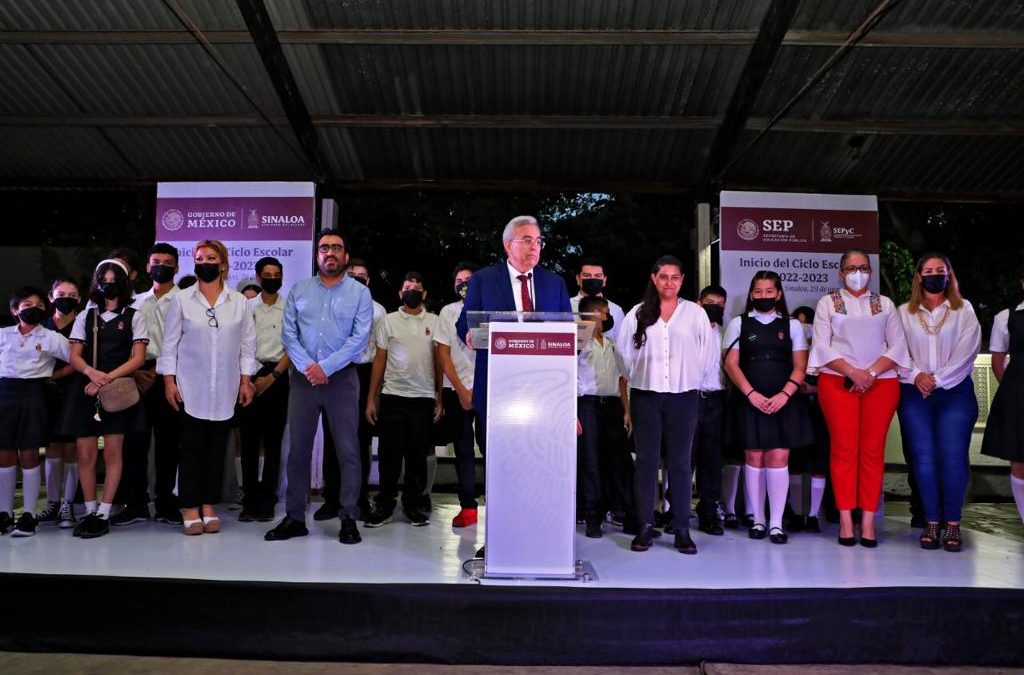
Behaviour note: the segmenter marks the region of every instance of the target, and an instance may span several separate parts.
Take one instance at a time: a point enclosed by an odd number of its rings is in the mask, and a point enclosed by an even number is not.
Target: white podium
[[[486,435],[486,522],[484,578],[577,578],[577,562],[575,557],[577,374],[577,331],[589,339],[592,323],[576,323],[571,313],[512,313],[504,312],[469,319],[477,349],[486,344],[488,359]]]

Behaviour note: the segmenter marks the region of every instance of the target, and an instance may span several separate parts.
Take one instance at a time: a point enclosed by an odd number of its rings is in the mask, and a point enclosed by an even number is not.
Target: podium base
[[[590,560],[576,560],[574,572],[571,576],[559,575],[546,576],[524,575],[506,575],[486,574],[484,559],[480,558],[475,558],[463,563],[463,570],[470,580],[485,585],[490,582],[531,581],[576,581],[582,583],[587,583],[599,580],[599,576]]]

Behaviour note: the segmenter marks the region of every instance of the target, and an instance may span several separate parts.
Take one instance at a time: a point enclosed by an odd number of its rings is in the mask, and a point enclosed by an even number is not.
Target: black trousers
[[[721,390],[716,392],[699,392],[697,427],[695,432],[691,462],[696,474],[696,484],[698,499],[698,514],[705,516],[713,516],[716,512],[716,506],[721,496],[722,472],[722,448],[721,443],[724,419],[725,395]]]
[[[638,515],[642,524],[653,524],[658,483],[657,479],[662,447],[664,443],[667,471],[673,494],[672,509],[675,521],[682,530],[688,526],[690,515],[691,489],[691,450],[697,422],[699,396],[696,390],[679,393],[662,393],[632,388],[630,397],[636,449],[635,491]]]
[[[182,424],[181,447],[181,464],[179,478],[179,495],[182,508],[197,508],[204,504],[218,504],[221,500],[224,464],[227,440],[232,420],[217,421],[198,419],[185,413]]]
[[[244,509],[262,512],[272,511],[277,501],[276,492],[280,474],[281,449],[283,434],[287,420],[289,391],[288,375],[285,374],[274,381],[262,395],[256,397],[249,406],[238,409],[238,417],[241,447],[241,457],[244,491]],[[273,370],[276,364],[265,364],[257,375],[261,376]],[[260,477],[259,462],[261,445],[264,452],[264,460],[262,478]]]
[[[585,395],[578,398],[577,411],[583,433],[578,439],[578,472],[581,515],[588,521],[603,519],[604,514],[609,511],[621,515],[635,515],[635,506],[633,496],[634,464],[626,444],[622,405],[618,396],[597,396]]]
[[[402,488],[402,504],[404,510],[408,511],[420,508],[426,480],[426,458],[432,449],[433,437],[432,433],[433,413],[435,402],[433,398],[410,398],[381,394],[378,416],[380,489],[375,500],[376,508],[384,513],[391,513],[395,509],[399,479],[404,464],[404,480]]]
[[[454,450],[460,508],[477,509],[477,503],[475,446],[479,446],[482,454],[485,453],[484,428],[476,410],[465,410],[459,401],[458,395],[453,389],[445,388],[442,394],[444,413],[441,423],[447,425],[446,437],[451,439]]]
[[[372,437],[377,434],[375,427],[366,420],[365,413],[373,362],[355,365],[360,387],[358,439],[361,462],[361,481],[358,505],[361,512],[369,511],[369,501],[368,482],[371,466]],[[324,452],[322,473],[324,484],[322,493],[325,504],[335,510],[339,508],[340,470],[327,420],[323,418],[324,430]]]
[[[150,500],[148,489],[149,450],[151,436],[154,440],[155,486],[155,504],[158,510],[174,510],[178,508],[178,497],[173,494],[179,468],[182,419],[183,412],[174,410],[166,401],[163,375],[157,375],[155,383],[142,397],[146,412],[147,431],[126,435],[123,456],[122,478],[118,488],[116,502],[140,509],[147,506]],[[148,361],[144,369],[151,369],[155,366]]]

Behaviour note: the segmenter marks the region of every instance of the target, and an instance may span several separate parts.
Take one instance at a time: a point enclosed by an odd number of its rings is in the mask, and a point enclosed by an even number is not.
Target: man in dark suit
[[[537,220],[531,216],[519,216],[509,221],[503,232],[503,245],[508,257],[506,264],[499,264],[477,271],[470,280],[462,312],[456,325],[459,338],[465,342],[468,331],[467,311],[513,311],[572,312],[565,281],[554,273],[537,267],[544,244]],[[487,349],[477,349],[476,354],[473,399],[473,406],[480,414],[481,422],[486,429],[485,421],[487,392]]]

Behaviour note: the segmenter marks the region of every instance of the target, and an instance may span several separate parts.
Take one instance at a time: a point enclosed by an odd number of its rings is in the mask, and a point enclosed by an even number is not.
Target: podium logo
[[[751,241],[757,238],[760,229],[757,223],[751,219],[742,219],[737,225],[737,233],[740,238],[746,241]]]
[[[497,337],[494,342],[494,345],[497,350],[504,350],[508,348],[508,343],[506,339],[502,337]]]
[[[165,229],[172,232],[180,229],[184,223],[184,217],[180,210],[174,209],[170,209],[164,213],[161,219],[161,223]]]
[[[504,333],[499,335],[492,335],[492,353],[506,355],[575,355],[573,334],[547,333]]]
[[[259,229],[259,217],[258,213],[256,209],[250,209],[247,221],[247,225],[248,229]]]

